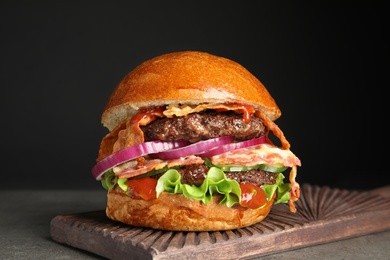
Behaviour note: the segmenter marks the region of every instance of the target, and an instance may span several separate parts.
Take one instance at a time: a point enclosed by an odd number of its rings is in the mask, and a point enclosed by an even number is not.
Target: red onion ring
[[[234,139],[232,136],[223,136],[225,137],[220,137],[206,140],[197,142],[184,147],[176,148],[178,149],[173,149],[155,154],[154,157],[164,160],[169,160],[192,155],[196,155],[200,153],[202,153],[211,149],[226,144],[232,143]]]
[[[202,153],[198,153],[197,155],[203,158],[208,158],[216,155],[243,148],[245,148],[261,144],[266,142],[266,136],[262,136],[257,138],[240,142],[233,143],[229,143],[204,152]]]
[[[181,147],[185,146],[189,144],[189,142],[184,140],[170,142],[156,141],[152,141],[139,144],[130,147],[119,151],[105,158],[97,163],[92,169],[92,174],[96,180],[101,180],[102,175],[108,170],[120,164],[133,159],[146,155],[156,153]]]

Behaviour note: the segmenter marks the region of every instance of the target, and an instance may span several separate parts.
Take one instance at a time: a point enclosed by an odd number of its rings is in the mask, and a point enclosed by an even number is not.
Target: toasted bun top
[[[244,67],[231,60],[204,52],[194,51],[183,51],[170,53],[159,56],[142,63],[124,77],[112,93],[102,115],[102,122],[110,131],[126,118],[135,115],[141,107],[158,106],[181,103],[192,105],[203,103],[232,103],[237,102],[252,105],[256,110],[260,110],[272,120],[276,120],[281,115],[281,111],[268,91],[262,83]]]

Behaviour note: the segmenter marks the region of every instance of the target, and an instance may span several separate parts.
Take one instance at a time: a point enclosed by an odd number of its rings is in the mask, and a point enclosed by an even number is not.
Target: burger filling
[[[166,142],[181,141],[185,140],[190,144],[200,143],[204,140],[214,140],[219,138],[230,137],[233,142],[241,144],[253,140],[264,138],[264,142],[248,147],[244,147],[206,156],[207,152],[174,158],[159,156],[160,153],[144,155],[115,166],[104,173],[102,182],[104,187],[108,189],[118,185],[132,197],[138,198],[137,185],[131,185],[137,181],[147,177],[150,187],[156,189],[156,198],[163,192],[167,192],[183,194],[187,197],[209,203],[211,196],[223,194],[221,202],[230,207],[236,204],[249,205],[246,195],[262,192],[269,201],[275,194],[277,203],[289,203],[291,211],[295,212],[294,202],[299,198],[299,185],[295,182],[296,166],[300,166],[300,161],[289,149],[289,144],[280,129],[270,120],[260,112],[255,112],[253,107],[239,104],[202,104],[194,107],[190,106],[171,105],[166,108],[156,108],[144,110],[133,118],[127,119],[103,139],[99,153],[98,161],[128,147],[157,140]],[[282,144],[282,148],[275,146],[268,137],[270,130],[279,138]],[[290,183],[283,183],[284,176],[282,172],[291,167],[290,178]],[[248,193],[248,186],[243,185],[251,185]],[[147,199],[154,199],[152,195]],[[255,207],[265,206],[262,204]]]
[[[206,112],[191,114],[182,117],[164,118],[158,119],[151,123],[141,128],[144,133],[145,141],[156,140],[172,141],[173,140],[189,140],[194,141],[205,140],[223,136],[232,136],[237,140],[248,140],[265,135],[265,127],[261,119],[251,115],[249,123],[244,122],[242,115],[232,112],[232,111],[221,113],[212,110]]]
[[[275,184],[277,175],[280,173],[274,172],[268,172],[261,170],[250,170],[248,171],[242,171],[228,172],[224,171],[227,178],[237,181],[239,183],[251,183],[257,186],[262,186],[266,184]],[[199,186],[203,183],[210,168],[204,164],[193,164],[177,168],[178,173],[181,175],[181,183],[190,185]],[[153,178],[159,179],[164,173],[153,175]]]

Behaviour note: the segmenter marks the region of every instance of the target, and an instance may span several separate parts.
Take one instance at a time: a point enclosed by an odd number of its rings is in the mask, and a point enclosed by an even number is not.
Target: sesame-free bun
[[[209,231],[230,230],[244,227],[252,225],[261,221],[267,216],[274,202],[274,198],[267,202],[265,206],[259,209],[252,209],[239,206],[228,207],[224,204],[219,204],[220,197],[214,196],[209,204],[205,205],[200,201],[184,197],[182,194],[172,194],[165,192],[161,193],[159,198],[147,201],[140,199],[133,199],[129,196],[117,185],[112,189],[108,191],[107,198],[106,214],[110,219],[130,225],[135,226],[174,231]]]
[[[244,67],[236,62],[226,58],[213,55],[205,52],[193,51],[183,51],[165,54],[151,59],[144,62],[126,75],[114,90],[106,105],[102,117],[102,124],[111,131],[123,120],[136,114],[140,108],[173,104],[184,104],[193,105],[203,103],[233,103],[237,102],[254,106],[256,110],[260,110],[272,120],[276,120],[281,115],[281,111],[268,91],[260,81]]]

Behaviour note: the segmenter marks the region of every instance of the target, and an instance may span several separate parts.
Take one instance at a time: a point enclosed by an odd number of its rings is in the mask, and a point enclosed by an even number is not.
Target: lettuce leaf
[[[107,190],[111,189],[117,184],[118,178],[115,174],[112,169],[108,171],[103,175],[103,179],[101,181],[102,187]]]
[[[202,185],[198,187],[194,185],[183,184],[180,182],[181,176],[176,169],[169,169],[165,174],[160,177],[156,186],[157,198],[163,191],[176,194],[182,194],[186,197],[202,201],[204,204],[208,204],[211,200],[213,195],[222,194],[224,196],[220,203],[226,203],[228,207],[230,207],[239,202],[241,195],[241,191],[238,183],[234,180],[227,179],[223,171],[217,168],[213,167],[209,171]]]
[[[289,183],[284,183],[283,180],[286,177],[281,173],[277,176],[275,184],[269,185],[263,185],[262,188],[265,192],[267,195],[268,199],[272,198],[273,195],[276,191],[276,198],[274,202],[274,204],[286,203],[290,200],[290,196],[291,184]]]
[[[181,176],[176,169],[168,169],[159,179],[156,188],[157,198],[163,191],[175,194],[183,194],[185,197],[201,201],[205,204],[208,204],[211,200],[213,195],[223,195],[223,197],[219,204],[225,204],[229,207],[241,203],[241,191],[239,183],[234,180],[228,179],[223,171],[216,167],[211,167],[208,172],[204,181],[201,186],[190,185],[181,183]],[[278,173],[275,184],[269,185],[264,185],[261,187],[266,193],[268,200],[272,198],[276,192],[276,198],[273,204],[288,203],[290,196],[291,184],[282,182],[285,177],[282,173]],[[124,178],[118,178],[112,170],[104,173],[104,177],[101,182],[103,187],[107,190],[113,188],[117,183],[126,193],[127,187],[125,183],[128,179]]]
[[[208,204],[211,200],[213,195],[221,194],[223,197],[219,204],[225,204],[229,207],[241,202],[241,191],[239,183],[234,180],[228,179],[223,171],[215,167],[211,167],[208,172],[204,181],[201,186],[198,187],[194,185],[183,184],[180,182],[181,176],[176,169],[169,169],[165,174],[160,177],[156,186],[157,198],[163,191],[175,194],[182,194],[186,197],[201,201],[205,204]],[[287,203],[290,197],[289,193],[291,186],[289,183],[283,183],[284,176],[281,172],[277,177],[275,185],[264,185],[263,188],[267,195],[268,199],[272,198],[276,191],[276,197],[275,204],[282,203]]]

